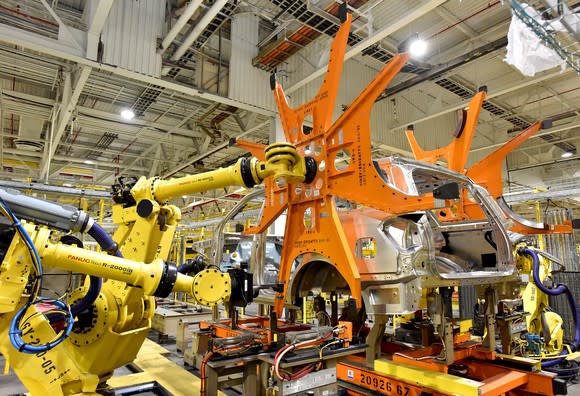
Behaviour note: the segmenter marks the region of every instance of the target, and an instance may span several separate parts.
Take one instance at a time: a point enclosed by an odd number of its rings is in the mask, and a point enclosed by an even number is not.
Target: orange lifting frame
[[[285,285],[284,291],[276,295],[275,308],[276,314],[281,315],[285,300],[293,262],[296,257],[309,253],[320,254],[328,259],[346,281],[357,304],[361,307],[361,289],[360,276],[353,253],[354,247],[349,246],[334,203],[334,196],[345,199],[392,214],[398,214],[433,208],[433,196],[421,197],[406,196],[385,184],[375,169],[371,155],[370,113],[376,99],[405,64],[409,57],[407,53],[397,54],[393,58],[339,118],[336,122],[332,123],[332,115],[337,95],[352,17],[343,8],[341,18],[343,22],[332,43],[326,77],[316,96],[310,101],[297,108],[290,108],[282,88],[273,76],[271,81],[286,139],[297,147],[300,154],[314,157],[318,165],[318,171],[313,183],[279,187],[273,180],[265,183],[265,200],[263,214],[258,226],[248,230],[248,234],[264,232],[284,210],[288,210],[285,233],[285,237],[278,280]],[[309,132],[303,129],[304,118],[309,115],[313,117],[313,129]],[[238,141],[241,146],[256,154],[258,147],[250,142]],[[348,158],[345,166],[338,168],[334,165],[338,155]]]

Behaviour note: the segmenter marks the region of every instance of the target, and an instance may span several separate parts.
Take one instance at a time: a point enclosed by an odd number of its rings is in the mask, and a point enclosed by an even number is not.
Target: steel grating
[[[309,11],[306,2],[295,0],[273,0],[273,3],[283,10],[277,17],[287,13],[305,25],[285,38],[263,48],[259,55],[253,61],[254,66],[270,72],[290,56],[322,34],[332,37],[334,37],[339,28],[337,24]],[[376,43],[362,51],[362,55],[367,55],[383,63],[387,62],[394,56]],[[356,34],[351,32],[348,39],[348,45],[353,46],[363,41],[365,38]],[[324,11],[332,15],[337,16],[339,6],[335,2]],[[418,73],[425,70],[409,64],[402,70],[406,72]],[[367,2],[367,0],[359,0],[348,3],[350,7],[358,8]]]

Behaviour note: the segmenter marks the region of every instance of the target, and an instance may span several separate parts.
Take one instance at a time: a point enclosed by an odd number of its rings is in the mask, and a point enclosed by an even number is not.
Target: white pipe
[[[187,51],[204,30],[221,10],[224,7],[228,0],[217,0],[214,4],[203,16],[199,22],[190,33],[184,41],[178,48],[172,56],[171,59],[172,61],[176,61],[180,59],[183,54]]]
[[[197,10],[201,4],[203,0],[191,0],[183,11],[183,12],[174,25],[167,34],[163,40],[161,44],[160,53],[161,54],[166,50],[175,39],[179,33],[191,18]]]

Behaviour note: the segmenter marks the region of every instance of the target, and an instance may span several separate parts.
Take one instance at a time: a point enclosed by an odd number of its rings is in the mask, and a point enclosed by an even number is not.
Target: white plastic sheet
[[[565,68],[565,61],[552,49],[544,45],[532,30],[528,27],[515,15],[513,15],[508,33],[508,38],[507,53],[504,61],[518,69],[525,76],[534,76],[535,74],[557,66]],[[545,24],[548,21],[543,21],[540,15],[534,9],[523,2],[521,5],[527,13],[541,24]]]

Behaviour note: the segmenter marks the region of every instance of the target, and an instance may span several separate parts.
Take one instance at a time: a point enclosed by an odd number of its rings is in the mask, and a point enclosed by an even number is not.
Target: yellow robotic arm
[[[190,294],[198,304],[212,306],[229,300],[232,286],[232,279],[228,273],[224,273],[216,269],[205,269],[192,276],[179,273],[174,265],[157,259],[150,263],[138,262],[115,256],[108,255],[60,243],[56,244],[48,242],[40,251],[42,263],[46,266],[123,282],[130,286],[141,288],[145,294],[151,296],[166,297],[172,292],[184,292]],[[234,288],[241,286],[233,280]]]
[[[140,178],[134,185],[122,185],[114,193],[113,219],[119,226],[112,239],[84,213],[76,209],[22,195],[17,192],[0,190],[2,207],[11,208],[25,223],[13,218],[11,224],[0,221],[0,251],[2,259],[0,266],[0,350],[31,394],[49,394],[54,395],[75,394],[92,395],[104,388],[113,370],[133,360],[150,329],[155,307],[153,296],[165,296],[174,291],[189,293],[198,303],[210,306],[221,303],[240,307],[252,300],[252,275],[238,269],[224,274],[215,267],[198,268],[192,276],[178,273],[175,265],[167,262],[170,245],[180,216],[180,209],[166,202],[174,197],[234,185],[251,187],[270,177],[289,183],[302,182],[311,183],[315,176],[317,167],[315,159],[301,157],[292,145],[283,143],[270,146],[265,151],[265,161],[243,158],[232,166],[197,175],[168,180]],[[59,268],[91,276],[91,281],[69,293],[68,302],[36,300],[42,273],[40,263],[47,267]],[[96,239],[99,235],[107,241],[101,249],[111,255],[51,241],[51,234],[55,229],[70,232],[87,232]],[[57,326],[64,321],[65,331]]]
[[[241,158],[234,165],[199,174],[167,180],[163,180],[156,178],[149,179],[141,177],[131,190],[132,195],[136,201],[143,199],[153,200],[162,203],[172,198],[236,185],[250,188],[261,183],[265,178],[269,177],[289,183],[312,182],[316,174],[317,167],[316,162],[313,158],[300,156],[293,145],[286,143],[275,143],[265,148],[265,155],[266,161],[260,161],[255,158]]]

